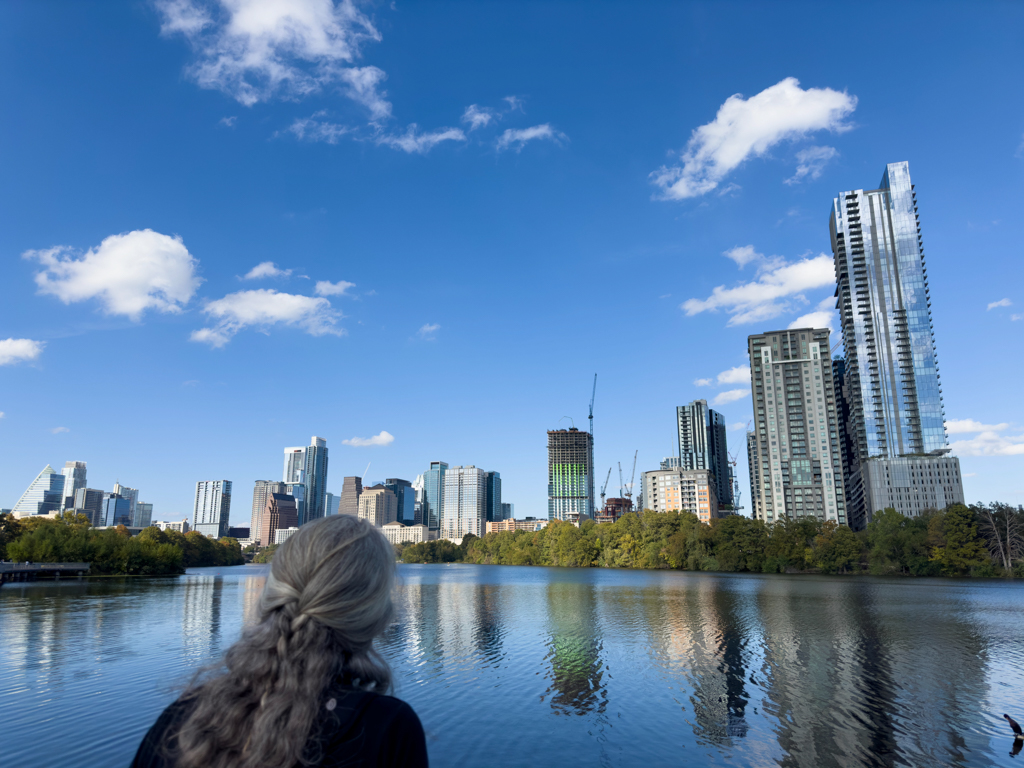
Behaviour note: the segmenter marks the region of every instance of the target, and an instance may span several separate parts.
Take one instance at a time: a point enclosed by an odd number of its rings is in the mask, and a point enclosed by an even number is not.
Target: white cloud
[[[543,124],[523,129],[506,129],[498,139],[496,145],[499,152],[511,148],[515,148],[516,152],[520,152],[527,142],[534,140],[549,140],[558,143],[568,139],[566,135],[556,130],[549,124]]]
[[[819,310],[802,315],[788,325],[788,329],[809,328],[827,328],[833,332],[835,329],[835,313],[827,310]]]
[[[433,340],[437,331],[441,328],[440,324],[425,324],[417,331],[417,335],[426,340]]]
[[[964,456],[1003,456],[1024,455],[1024,434],[1014,436],[1002,435],[994,431],[985,431],[970,439],[961,440],[951,443],[949,447],[956,454]]]
[[[289,277],[292,273],[292,269],[284,270],[280,269],[272,261],[267,261],[261,263],[254,267],[240,279],[249,280],[277,277]]]
[[[471,104],[465,111],[461,119],[464,123],[468,124],[470,132],[479,128],[488,126],[492,121],[496,119],[493,110],[486,108],[481,108],[475,104]]]
[[[110,236],[79,258],[73,258],[70,247],[60,246],[45,250],[31,250],[24,253],[23,258],[38,260],[45,269],[34,276],[40,293],[54,295],[66,304],[96,298],[100,300],[106,313],[126,316],[137,321],[147,309],[176,313],[191,299],[202,280],[194,274],[198,263],[185,248],[180,237],[172,237],[146,229]]]
[[[750,371],[749,366],[745,366],[741,365],[722,372],[717,375],[717,384],[750,384]]]
[[[235,127],[237,120],[237,116],[229,116],[221,119],[218,124],[226,127],[231,128]]]
[[[524,101],[515,96],[505,96],[502,101],[507,102],[509,106],[508,111],[510,112],[518,110],[524,113],[523,105]]]
[[[740,269],[744,268],[748,263],[764,260],[764,256],[756,251],[752,245],[738,246],[722,253],[727,257],[736,262]]]
[[[323,116],[324,112],[319,112],[308,118],[297,118],[286,130],[294,135],[299,141],[322,142],[335,145],[344,136],[353,132],[351,127],[316,119]]]
[[[803,291],[834,285],[834,266],[832,257],[822,254],[815,257],[806,257],[794,262],[788,262],[780,258],[765,259],[758,254],[754,254],[763,261],[756,280],[728,288],[723,285],[713,289],[711,296],[704,300],[692,298],[680,305],[689,317],[707,311],[726,310],[731,316],[727,325],[732,326],[763,321],[792,310],[794,302],[806,303]]]
[[[970,419],[950,419],[945,422],[946,430],[949,434],[957,434],[972,433],[994,431],[998,432],[1007,429],[1010,425],[1007,423],[1001,423],[992,425],[986,424]]]
[[[41,355],[45,342],[28,339],[21,339],[9,338],[0,340],[0,365],[9,365],[21,362],[35,360]]]
[[[664,166],[650,175],[653,183],[661,190],[660,199],[679,200],[699,196],[714,190],[728,174],[751,156],[763,156],[775,145],[785,140],[795,140],[821,130],[840,132],[850,128],[842,122],[856,107],[857,97],[827,88],[800,89],[798,80],[790,77],[747,99],[738,94],[729,97],[718,110],[715,120],[695,129],[681,157],[682,165]]]
[[[794,175],[783,182],[787,184],[796,184],[808,177],[812,180],[819,178],[826,164],[840,153],[835,148],[828,146],[811,146],[797,152],[796,157],[798,165]]]
[[[721,392],[714,398],[713,403],[715,405],[721,405],[730,403],[742,399],[750,394],[750,389],[734,389]]]
[[[1011,315],[1011,321],[1018,321],[1024,319],[1024,314],[1015,314]]]
[[[741,422],[737,422],[730,425],[729,428],[731,431],[735,431],[746,430],[748,423]]]
[[[713,384],[713,380],[709,378],[699,378],[694,381],[695,386],[710,386]]]
[[[0,419],[6,418],[5,417],[5,413],[1,411],[0,412]]]
[[[438,144],[444,141],[465,141],[466,137],[462,130],[457,128],[444,128],[430,132],[417,134],[417,125],[414,123],[409,125],[405,134],[396,135],[392,134],[382,134],[376,138],[376,143],[405,151],[405,152],[424,154]]]
[[[279,292],[269,289],[261,289],[236,292],[208,303],[202,311],[215,321],[215,325],[194,331],[189,338],[193,341],[207,343],[214,347],[221,347],[228,343],[235,334],[248,327],[255,327],[265,331],[272,325],[280,324],[301,329],[313,336],[346,334],[344,330],[335,325],[341,315],[331,308],[330,302],[325,298],[316,298]]]
[[[995,308],[1002,307],[1008,307],[1012,305],[1012,301],[1008,298],[1004,298],[994,302],[989,303],[987,306],[987,310],[991,310]]]
[[[385,446],[391,444],[394,440],[394,436],[383,430],[379,434],[368,438],[352,437],[354,438],[342,440],[343,444],[356,447]]]
[[[315,293],[319,296],[337,296],[346,295],[347,290],[356,286],[355,284],[347,281],[339,281],[335,284],[328,281],[318,281],[315,286]]]
[[[373,120],[390,115],[390,106],[376,89],[385,74],[375,67],[352,67],[362,43],[368,40],[379,41],[381,36],[368,17],[359,11],[351,0],[287,0],[155,0],[163,19],[161,30],[165,35],[182,34],[188,39],[198,57],[188,71],[200,87],[222,91],[246,106],[278,96],[296,98],[320,91],[327,84],[340,83],[349,97],[369,108]]]
[[[57,434],[70,432],[69,428],[61,426],[62,427],[55,427],[50,430],[52,434]]]

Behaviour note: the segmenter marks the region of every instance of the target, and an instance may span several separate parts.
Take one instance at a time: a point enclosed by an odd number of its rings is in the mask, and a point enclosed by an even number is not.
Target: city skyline
[[[313,74],[337,69],[317,51],[263,49],[309,90],[276,89],[242,61],[231,83],[195,79],[230,13],[187,38],[171,3],[47,9],[46,4],[5,4],[0,11],[4,39],[6,120],[0,122],[5,221],[0,242],[9,295],[0,310],[0,507],[10,508],[44,465],[87,460],[90,489],[109,489],[120,479],[138,489],[159,520],[190,518],[195,481],[230,477],[240,493],[280,474],[281,449],[320,434],[331,447],[330,477],[416,477],[432,459],[500,469],[503,496],[515,500],[518,516],[546,516],[544,432],[586,420],[594,372],[599,375],[595,409],[594,481],[639,450],[638,475],[677,451],[672,409],[699,398],[724,415],[742,486],[749,475],[742,443],[751,414],[746,336],[769,329],[829,327],[839,334],[827,216],[838,193],[874,185],[885,163],[909,160],[918,190],[950,446],[961,463],[967,500],[1024,502],[1024,407],[1015,399],[1016,359],[993,352],[1012,346],[1024,321],[1016,257],[1022,191],[1024,106],[1006,98],[1024,73],[1012,32],[1024,19],[1024,9],[1007,5],[952,11],[940,20],[895,7],[881,29],[832,7],[810,15],[793,7],[745,9],[647,6],[629,12],[522,6],[507,19],[493,6],[366,8],[375,30],[349,62],[382,78],[361,94]],[[285,348],[290,358],[317,359],[326,388],[297,397],[293,366],[256,366]],[[113,346],[133,377],[128,391],[81,372]],[[855,69],[832,55],[841,43],[875,55]],[[352,376],[353,360],[387,360],[396,368]],[[54,38],[61,40],[46,66],[28,66]],[[250,515],[244,496],[230,522],[244,526]],[[606,56],[611,39],[626,41],[617,62]],[[123,264],[156,265],[125,280]],[[143,440],[110,427],[113,414]],[[890,73],[914,71],[914,90]],[[963,100],[950,111],[946,92]]]

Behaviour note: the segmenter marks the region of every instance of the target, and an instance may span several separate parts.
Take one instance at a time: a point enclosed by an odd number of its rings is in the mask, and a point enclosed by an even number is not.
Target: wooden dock
[[[90,563],[24,563],[0,562],[0,585],[7,582],[17,582],[34,581],[42,578],[47,579],[60,580],[62,576],[73,576],[81,579],[90,569]]]

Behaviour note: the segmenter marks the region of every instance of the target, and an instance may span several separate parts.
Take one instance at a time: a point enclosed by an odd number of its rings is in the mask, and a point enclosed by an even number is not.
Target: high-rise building
[[[424,489],[422,507],[422,522],[427,525],[430,530],[439,530],[444,510],[444,498],[445,476],[449,466],[444,462],[432,461],[428,470],[424,475]]]
[[[409,481],[395,478],[385,479],[384,486],[392,491],[396,495],[397,513],[396,521],[406,525],[413,525],[415,521],[415,494]]]
[[[358,515],[358,510],[359,498],[362,492],[362,485],[361,478],[357,476],[346,476],[343,481],[343,487],[339,509],[339,513],[356,516]]]
[[[715,480],[717,497],[721,506],[732,506],[733,494],[726,435],[727,431],[724,415],[708,407],[707,400],[695,400],[684,406],[677,406],[677,430],[679,449],[679,467],[687,470],[706,469],[711,471]]]
[[[328,464],[328,451],[325,439],[313,436],[311,440],[310,446],[306,448],[304,478],[306,487],[304,509],[300,516],[299,525],[324,517],[326,513],[326,488]]]
[[[845,354],[842,397],[849,412],[845,427],[851,450],[846,458],[851,528],[866,526],[874,512],[890,505],[908,516],[964,500],[958,460],[947,455],[944,413],[931,314],[931,305],[915,189],[910,178],[908,162],[888,163],[877,190],[847,190],[834,199],[829,219],[837,285],[837,308],[840,314]]]
[[[64,487],[62,509],[74,509],[74,504],[75,494],[79,488],[83,488],[87,486],[86,477],[86,462],[74,461],[67,461],[62,472],[65,478]]]
[[[75,495],[74,508],[75,513],[87,516],[92,526],[97,527],[104,525],[104,498],[105,492],[98,489],[78,488]]]
[[[486,532],[487,472],[472,465],[448,467],[444,476],[444,497],[440,539],[461,540],[467,533],[482,537]]]
[[[130,500],[121,496],[116,493],[104,493],[103,506],[103,525],[108,527],[121,525],[128,526],[132,526],[131,509]]]
[[[567,430],[548,431],[548,519],[575,522],[594,515],[593,438],[589,433],[573,427]]]
[[[359,505],[358,516],[367,520],[377,528],[381,528],[385,525],[393,522],[397,522],[398,506],[397,498],[393,490],[381,484],[377,484],[364,489],[359,498]]]
[[[514,519],[514,503],[502,502],[501,505],[501,520],[505,520]]]
[[[676,468],[644,472],[642,480],[643,494],[643,508],[656,512],[669,513],[691,512],[696,515],[702,523],[709,524],[712,519],[720,516],[716,493],[717,486],[713,473],[707,469],[697,469],[691,470]]]
[[[59,512],[64,502],[64,490],[65,476],[58,473],[48,464],[35,478],[12,509],[12,514],[16,517],[26,517],[34,515],[43,515],[53,512]]]
[[[501,480],[499,472],[486,472],[486,497],[485,520],[488,522],[498,522],[504,519],[502,514],[501,491]]]
[[[341,499],[328,491],[325,495],[325,515],[332,515],[338,513],[338,504]]]
[[[256,480],[254,486],[250,527],[250,535],[263,546],[269,545],[273,541],[260,541],[259,537],[262,530],[262,516],[267,507],[268,498],[272,493],[287,494],[286,483],[266,480]]]
[[[138,489],[128,487],[122,485],[118,482],[115,482],[113,492],[121,497],[129,500],[130,506],[130,513],[134,521],[135,512],[138,496]]]
[[[659,469],[672,469],[681,468],[681,463],[679,457],[675,456],[662,458]]]
[[[421,524],[426,525],[423,513],[424,492],[425,484],[424,475],[420,474],[416,478],[412,485],[415,496],[414,507],[414,524],[419,525]]]
[[[277,539],[277,531],[296,527],[298,518],[295,499],[288,494],[269,492],[266,496],[266,506],[260,517],[260,523],[261,527],[258,533],[258,540],[261,546],[284,542]]]
[[[753,517],[768,522],[789,518],[811,517],[848,524],[843,469],[838,430],[829,329],[802,328],[774,331],[748,337],[755,430],[752,440],[748,434],[748,459],[751,469],[751,505]]]
[[[132,517],[132,526],[144,528],[151,526],[152,520],[153,504],[139,501],[135,506],[135,510]]]
[[[286,483],[299,483],[304,482],[304,475],[306,467],[306,451],[305,447],[286,447],[284,450],[284,468],[282,481]]]
[[[301,525],[303,521],[306,508],[306,499],[307,487],[304,482],[291,482],[289,483],[283,483],[284,492],[295,499],[298,522]]]
[[[197,482],[192,523],[192,529],[197,531],[208,537],[219,538],[226,535],[229,522],[232,482],[225,480]]]

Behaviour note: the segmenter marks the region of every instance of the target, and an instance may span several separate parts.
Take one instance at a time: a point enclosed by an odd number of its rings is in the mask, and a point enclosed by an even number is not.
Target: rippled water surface
[[[1024,755],[1010,756],[1014,745],[1002,712],[1024,719],[1024,588],[1014,583],[703,574],[455,565],[400,566],[399,617],[381,645],[396,671],[398,694],[414,705],[426,728],[434,766],[703,765],[756,766],[983,766],[1024,764]],[[0,587],[0,765],[10,768],[49,766],[105,767],[128,764],[142,735],[191,672],[225,650],[253,614],[266,570],[262,566],[194,570],[176,579],[17,584]]]

